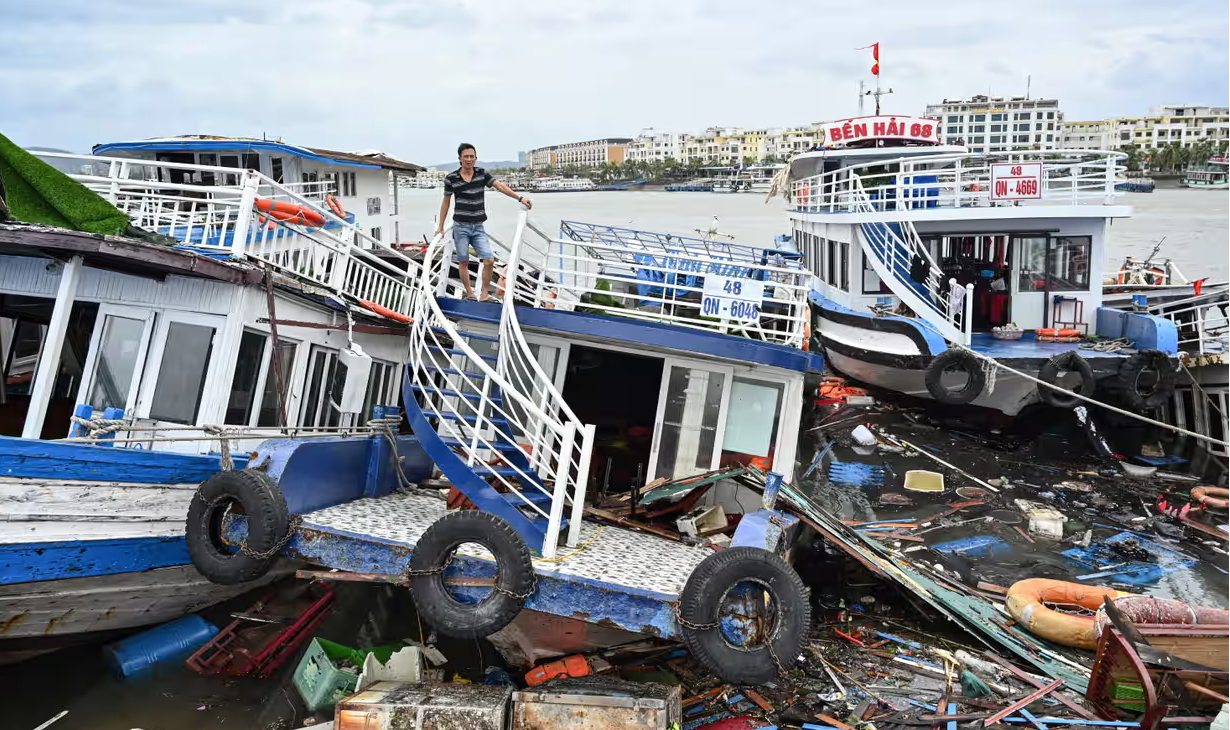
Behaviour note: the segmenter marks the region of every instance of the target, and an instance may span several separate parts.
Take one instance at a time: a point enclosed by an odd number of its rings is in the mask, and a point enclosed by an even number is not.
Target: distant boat
[[[1228,165],[1226,157],[1215,157],[1209,159],[1207,163],[1190,165],[1186,169],[1179,186],[1197,189],[1216,190],[1225,190],[1230,189],[1230,180],[1228,180]]]

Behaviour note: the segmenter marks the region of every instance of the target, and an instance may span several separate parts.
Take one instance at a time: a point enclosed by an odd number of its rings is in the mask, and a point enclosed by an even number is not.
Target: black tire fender
[[[1086,397],[1092,397],[1096,383],[1096,379],[1091,366],[1078,352],[1073,350],[1053,356],[1039,370],[1038,379],[1050,384],[1056,384],[1061,371],[1074,371],[1080,375],[1081,384],[1072,391]],[[1082,402],[1079,398],[1040,384],[1037,390],[1041,401],[1047,405],[1063,408],[1074,408]]]
[[[285,537],[289,523],[288,512],[284,496],[274,481],[262,472],[247,470],[229,470],[216,473],[198,487],[189,506],[186,524],[186,541],[192,564],[204,576],[214,583],[229,585],[255,580],[268,572],[274,556],[261,559],[240,552],[224,541],[222,533],[227,513],[247,516],[248,536],[245,543],[253,552],[270,551]]]
[[[1133,354],[1121,365],[1117,375],[1124,399],[1130,409],[1137,411],[1148,411],[1161,407],[1170,397],[1175,390],[1176,372],[1170,361],[1170,356],[1160,350],[1140,350]],[[1139,386],[1140,376],[1144,370],[1151,367],[1158,371],[1158,380],[1153,389],[1146,393],[1142,393]]]
[[[729,682],[739,684],[759,684],[773,680],[778,674],[776,656],[785,671],[793,665],[802,649],[806,633],[810,627],[810,605],[806,589],[796,572],[780,557],[774,553],[755,547],[735,547],[707,556],[691,573],[680,596],[678,621],[686,645],[693,657],[709,670]],[[767,641],[751,646],[740,646],[728,641],[719,625],[721,606],[728,593],[738,584],[751,582],[766,590],[777,613]]]
[[[525,542],[505,520],[489,512],[467,510],[449,513],[429,526],[415,545],[409,565],[410,589],[420,616],[445,636],[467,639],[487,636],[507,626],[521,610],[536,584],[531,554]],[[461,602],[446,588],[441,570],[463,543],[477,543],[489,550],[495,558],[498,572],[495,590],[476,604]]]
[[[942,403],[958,405],[970,403],[982,394],[986,384],[986,376],[979,359],[971,353],[959,348],[953,348],[945,351],[932,359],[924,374],[924,381],[928,391],[934,399]],[[942,382],[943,372],[957,366],[966,371],[969,379],[961,389],[948,389]]]

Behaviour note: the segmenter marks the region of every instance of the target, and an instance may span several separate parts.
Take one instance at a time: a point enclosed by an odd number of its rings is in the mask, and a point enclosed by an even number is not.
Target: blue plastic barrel
[[[196,614],[189,615],[103,647],[104,656],[113,671],[121,676],[129,677],[149,669],[159,663],[187,656],[202,646],[219,632],[218,628]]]

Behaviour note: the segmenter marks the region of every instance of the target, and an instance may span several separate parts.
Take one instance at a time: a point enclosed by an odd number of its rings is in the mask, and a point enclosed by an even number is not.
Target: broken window
[[[215,331],[214,327],[171,321],[168,328],[156,385],[150,407],[149,418],[156,420],[192,424],[196,422],[203,394]]]

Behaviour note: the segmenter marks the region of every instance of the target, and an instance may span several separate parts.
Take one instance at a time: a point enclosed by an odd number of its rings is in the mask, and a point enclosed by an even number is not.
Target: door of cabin
[[[147,354],[155,322],[155,313],[152,309],[101,303],[83,370],[84,374],[76,402],[91,405],[100,417],[106,408],[119,408],[129,415],[134,412]]]
[[[732,368],[666,358],[664,367],[655,422],[654,437],[646,483],[660,478],[677,479],[713,470],[718,467],[733,374]]]
[[[220,337],[225,320],[222,316],[167,310],[159,317],[149,349],[148,363],[141,383],[135,410],[143,426],[151,428],[197,426],[205,422],[217,423],[222,417],[209,415],[213,406],[223,403],[229,390],[220,380],[220,369],[212,366],[219,357],[235,358],[235,352],[227,354],[219,351]],[[151,442],[151,449],[192,453],[217,450],[219,445],[215,440],[206,443],[190,440],[189,436],[200,437],[191,431],[146,431],[152,437],[183,436],[184,440]]]

